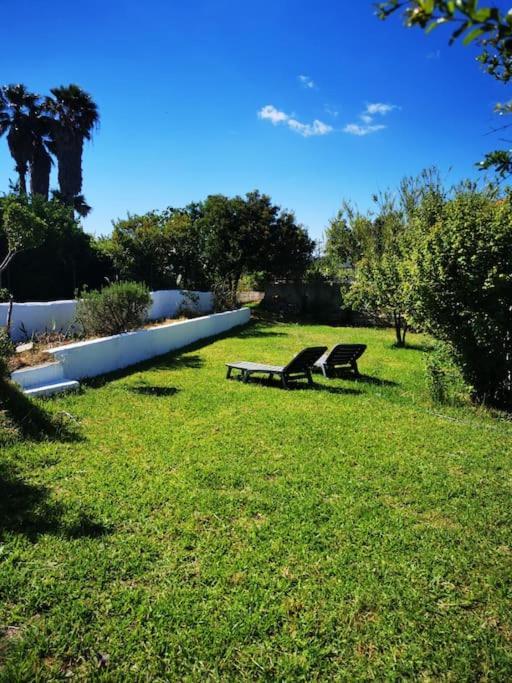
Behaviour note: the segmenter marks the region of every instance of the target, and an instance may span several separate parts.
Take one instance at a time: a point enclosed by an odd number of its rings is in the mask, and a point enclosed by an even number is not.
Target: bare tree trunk
[[[399,348],[405,346],[405,341],[407,329],[407,322],[403,318],[400,312],[394,311],[393,316],[395,330],[396,340],[396,344]]]
[[[11,328],[12,317],[13,305],[13,297],[14,296],[10,295],[9,300],[9,306],[8,310],[6,327],[7,335],[10,336]]]

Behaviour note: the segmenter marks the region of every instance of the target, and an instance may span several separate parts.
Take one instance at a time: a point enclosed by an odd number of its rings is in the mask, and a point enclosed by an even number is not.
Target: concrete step
[[[20,369],[11,373],[11,379],[24,389],[29,389],[58,382],[65,380],[63,365],[59,362],[50,362],[35,366]]]
[[[61,381],[55,382],[24,389],[24,394],[28,396],[35,397],[48,396],[59,393],[71,391],[79,389],[80,385],[78,381],[74,380],[65,380]]]

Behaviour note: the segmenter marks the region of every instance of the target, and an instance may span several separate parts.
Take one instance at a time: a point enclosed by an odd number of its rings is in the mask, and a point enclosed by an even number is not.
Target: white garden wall
[[[237,310],[214,314],[181,322],[164,324],[157,327],[67,345],[49,350],[50,354],[63,365],[64,377],[75,380],[95,376],[118,370],[193,343],[201,339],[218,335],[234,327],[246,324],[250,318],[250,311],[247,307]]]
[[[67,332],[72,329],[76,307],[76,300],[63,300],[61,301],[18,303],[14,303],[11,321],[11,335],[14,341],[22,341],[34,334],[50,331]],[[157,320],[161,318],[174,317],[183,303],[189,305],[181,290],[159,290],[151,293],[153,302],[148,315],[148,320]],[[197,309],[199,313],[209,313],[213,308],[213,295],[209,292],[193,292],[198,296]],[[3,302],[0,306],[0,327],[7,324],[8,309],[9,304]]]
[[[14,303],[11,320],[11,336],[14,341],[22,341],[33,334],[49,331],[57,331],[68,332],[72,326],[76,308],[76,300],[63,300],[61,301],[18,303]],[[0,306],[0,326],[6,326],[9,304],[3,302]]]

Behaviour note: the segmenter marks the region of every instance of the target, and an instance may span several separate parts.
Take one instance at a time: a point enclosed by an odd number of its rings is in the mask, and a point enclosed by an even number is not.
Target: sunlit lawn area
[[[512,678],[512,424],[472,408],[433,408],[426,395],[423,370],[429,339],[411,334],[411,349],[396,350],[391,331],[259,323],[209,344],[202,344],[84,388],[81,394],[39,403],[46,411],[68,413],[78,419],[80,439],[63,436],[47,441],[17,442],[2,449],[0,477],[0,608],[2,681],[59,680],[69,676],[107,680],[174,680],[335,679],[506,680]],[[225,381],[224,361],[239,359],[280,363],[305,346],[341,342],[363,342],[369,346],[360,363],[363,380],[317,378],[317,388],[285,390],[260,384]]]

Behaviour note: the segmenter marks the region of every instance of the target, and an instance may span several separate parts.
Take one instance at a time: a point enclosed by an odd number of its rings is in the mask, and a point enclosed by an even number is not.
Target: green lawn
[[[219,680],[508,680],[512,678],[512,423],[470,408],[431,407],[424,388],[424,366],[429,340],[411,334],[411,349],[394,350],[392,331],[260,323],[216,341],[161,358],[105,381],[92,382],[81,394],[38,403],[44,410],[73,415],[80,427],[41,442],[23,425],[28,441],[3,446],[0,464],[0,679],[8,681],[90,679],[110,681]],[[281,362],[305,345],[332,344],[343,340],[369,344],[360,364],[364,380],[318,380],[317,389],[290,389],[225,381],[224,361],[241,359]]]

